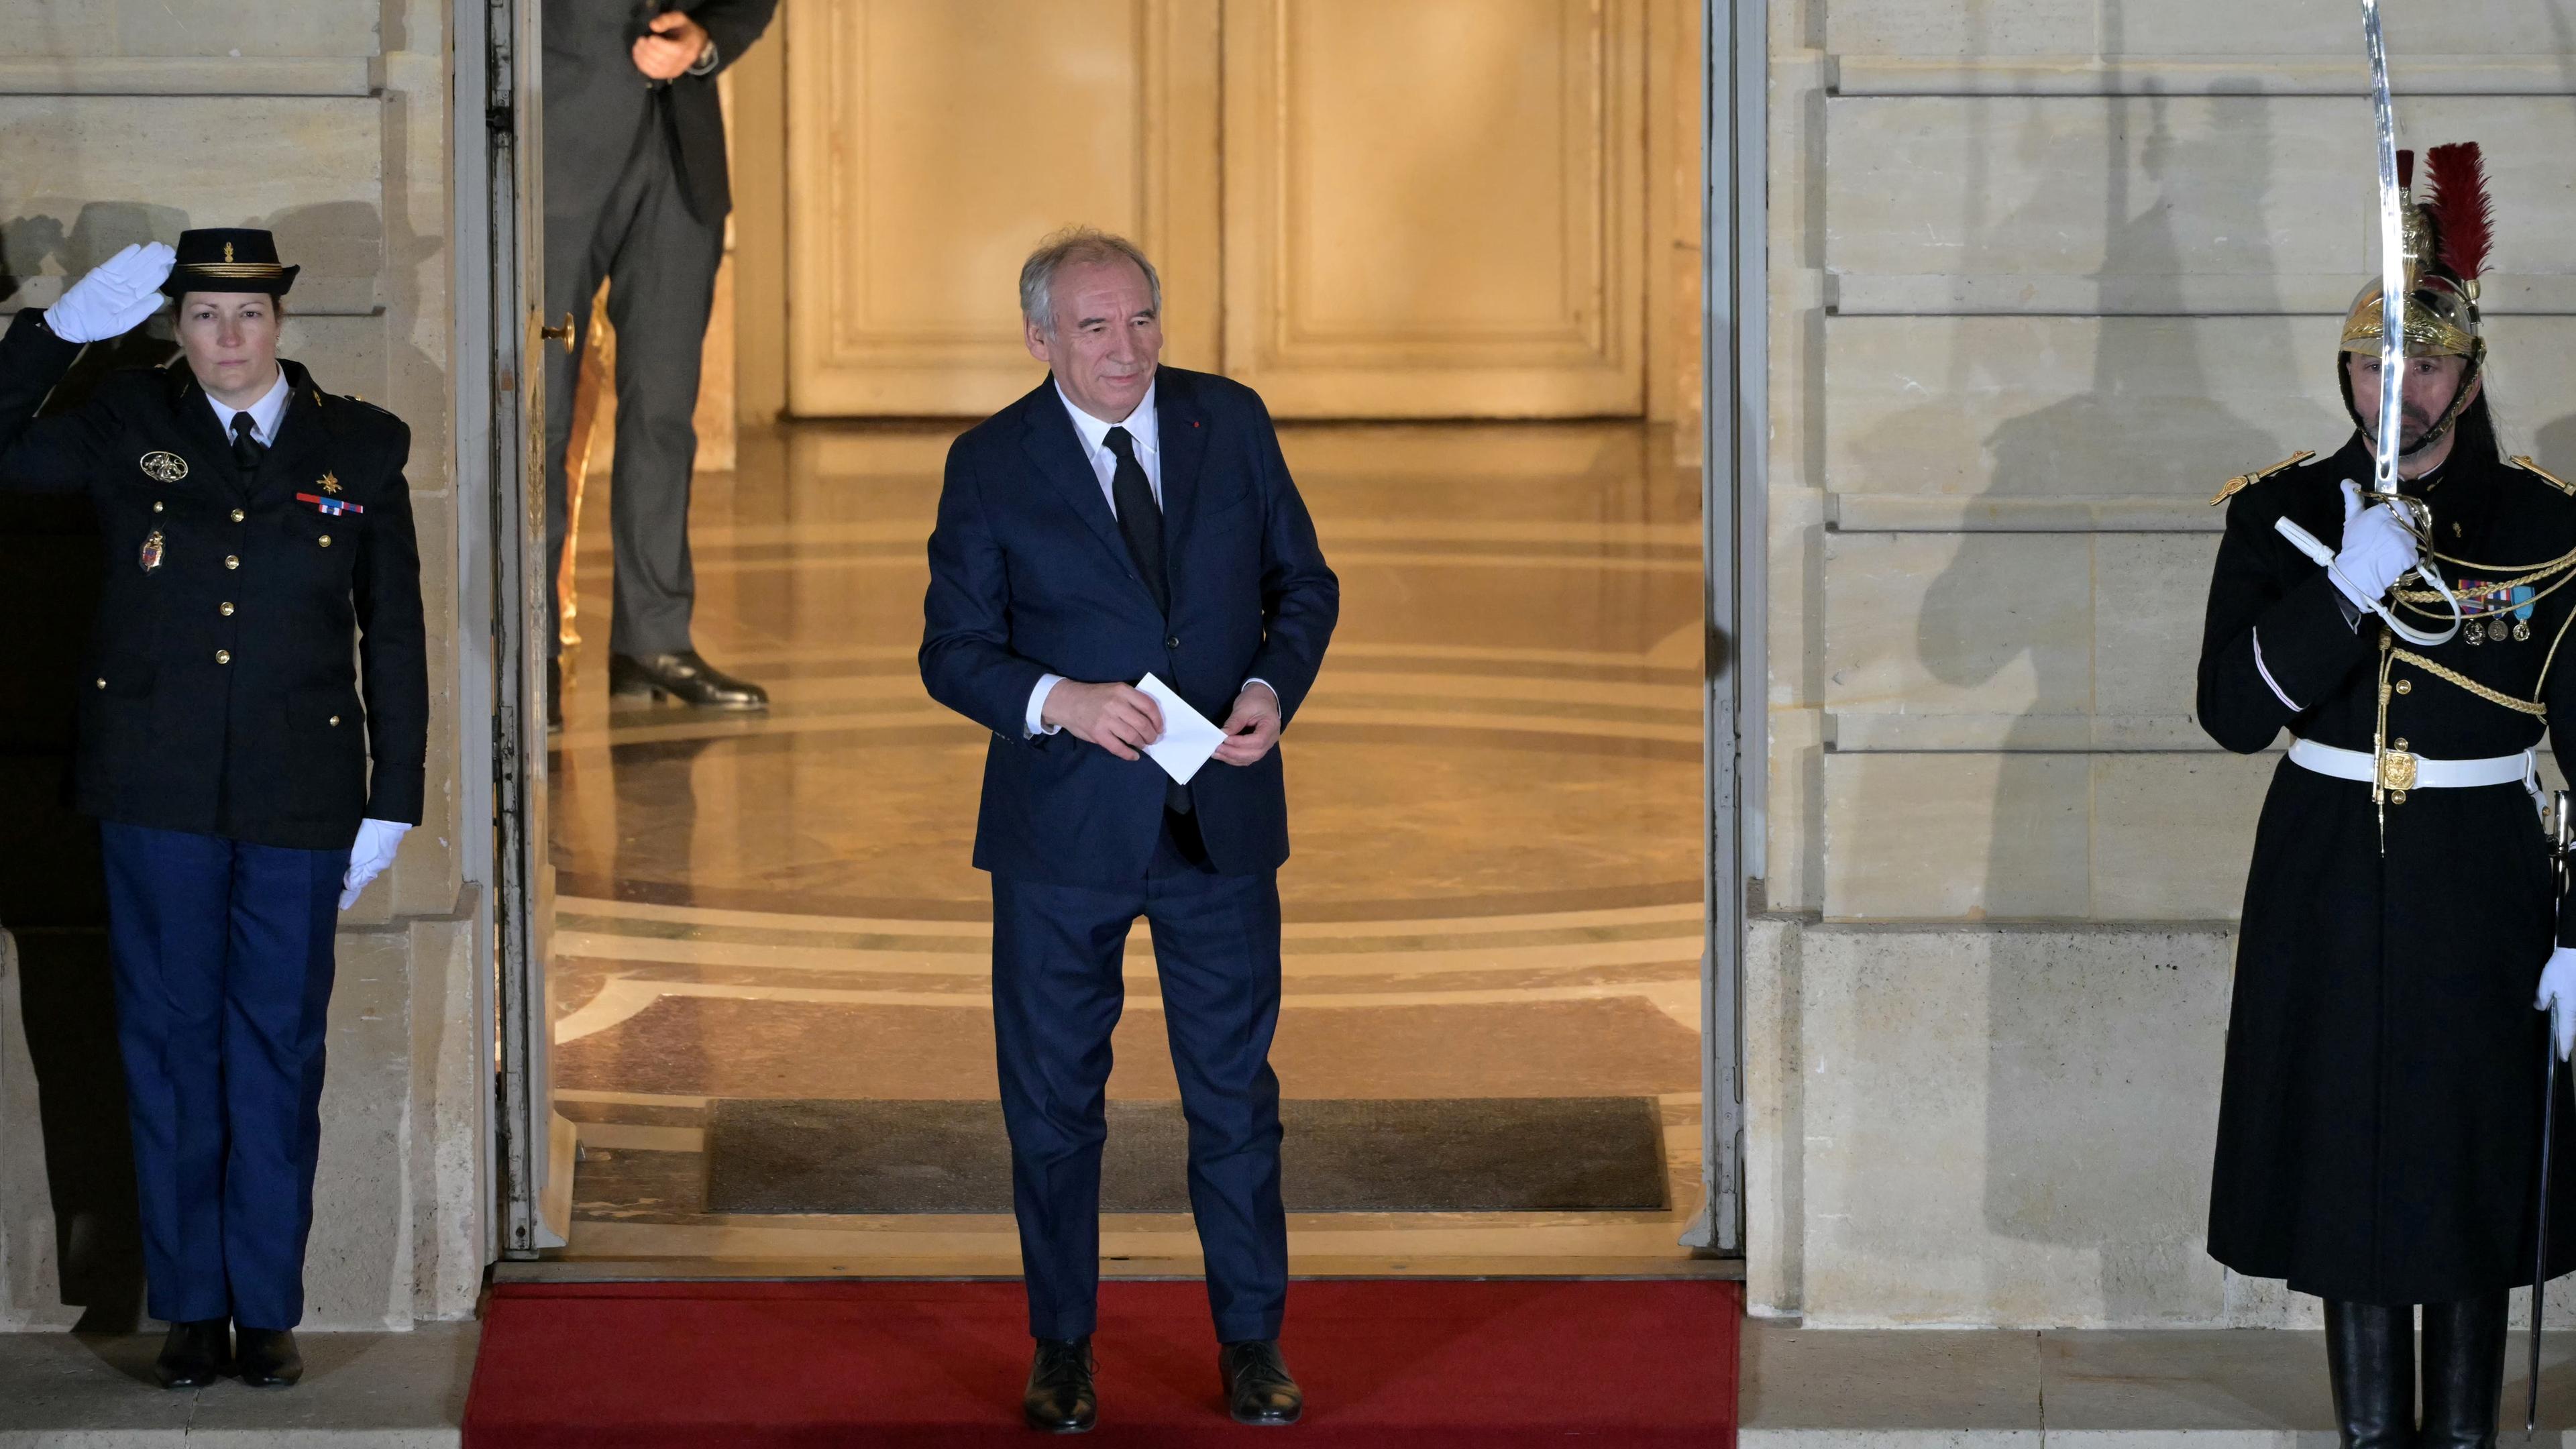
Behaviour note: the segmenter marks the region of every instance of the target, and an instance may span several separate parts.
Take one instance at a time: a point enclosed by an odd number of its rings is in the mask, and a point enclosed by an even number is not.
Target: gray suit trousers
[[[613,653],[641,656],[690,649],[694,582],[686,525],[697,442],[693,419],[700,383],[701,355],[722,248],[722,220],[710,224],[690,214],[657,109],[650,108],[621,174],[596,210],[548,211],[545,224],[546,314],[550,322],[572,314],[575,350],[546,349],[547,530],[550,561],[559,570],[568,527],[566,455],[573,410],[576,365],[586,346],[592,299],[603,277],[610,284],[606,310],[617,339],[615,366],[616,423],[608,525],[614,548],[613,614],[608,643]],[[560,641],[560,621],[550,611],[549,641]]]

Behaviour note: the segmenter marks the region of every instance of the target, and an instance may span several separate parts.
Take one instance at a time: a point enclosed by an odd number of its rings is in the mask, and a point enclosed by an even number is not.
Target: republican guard
[[[105,581],[80,703],[73,804],[100,821],[121,1047],[126,1070],[151,1314],[171,1324],[156,1370],[167,1387],[197,1387],[231,1371],[253,1387],[285,1387],[303,1371],[292,1331],[303,1315],[302,1270],[312,1208],[336,915],[390,862],[402,833],[422,819],[427,717],[424,623],[406,478],[409,429],[385,410],[323,391],[303,366],[277,358],[282,302],[294,279],[266,231],[223,228],[126,248],[71,286],[52,308],[20,311],[0,342],[0,487],[88,494],[100,523]],[[167,299],[175,301],[181,358],[166,368],[113,371],[84,405],[40,419],[36,413],[83,347],[138,327]]]
[[[2356,430],[2329,458],[2299,457],[2230,482],[2199,667],[2198,716],[2218,744],[2248,754],[2291,736],[2264,803],[2245,896],[2216,1149],[2208,1249],[2229,1268],[2323,1298],[2333,1396],[2344,1445],[2462,1449],[2496,1442],[2510,1288],[2531,1277],[2548,1020],[2533,1005],[2559,1007],[2554,1048],[2563,1056],[2576,1029],[2576,924],[2556,897],[2541,816],[2535,752],[2545,733],[2559,762],[2575,761],[2576,488],[2498,448],[2477,299],[2491,221],[2477,147],[2457,144],[2427,153],[2429,201],[2419,206],[2403,166],[2402,409],[2393,500],[2373,488],[2382,407],[2384,282],[2365,287],[2342,329],[2337,371]],[[2552,1275],[2567,1271],[2576,1231],[2563,1190],[2551,1206]],[[2561,1102],[2555,1163],[2576,1162]],[[2414,1306],[2422,1306],[2420,1435]]]

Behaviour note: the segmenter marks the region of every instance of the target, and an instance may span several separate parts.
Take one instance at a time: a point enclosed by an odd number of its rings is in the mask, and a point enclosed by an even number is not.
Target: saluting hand
[[[1065,680],[1053,685],[1041,707],[1041,723],[1061,728],[1125,761],[1140,759],[1143,747],[1160,739],[1165,729],[1159,708],[1151,697],[1124,683],[1087,683]]]
[[[167,244],[153,242],[128,245],[75,282],[44,314],[45,328],[62,340],[79,344],[121,336],[149,318],[164,301],[159,289],[175,263],[175,250]]]
[[[1282,705],[1270,685],[1257,681],[1244,686],[1223,726],[1226,737],[1217,747],[1212,757],[1229,765],[1246,766],[1259,762],[1275,745],[1283,729]]]
[[[653,81],[671,81],[698,65],[710,37],[704,28],[683,12],[671,11],[654,17],[648,24],[653,34],[636,39],[632,48],[633,63],[640,72]]]

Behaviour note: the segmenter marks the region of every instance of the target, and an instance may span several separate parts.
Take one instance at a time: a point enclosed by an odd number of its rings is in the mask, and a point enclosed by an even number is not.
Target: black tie
[[[1132,559],[1154,596],[1160,609],[1168,616],[1170,602],[1163,547],[1161,510],[1134,450],[1132,437],[1124,427],[1111,427],[1104,440],[1116,461],[1111,491],[1121,531]]]
[[[268,449],[255,435],[253,418],[246,412],[236,412],[230,422],[233,436],[232,451],[238,467],[246,475],[256,472]]]
[[[1123,427],[1110,427],[1104,441],[1116,460],[1112,483],[1112,494],[1120,528],[1132,559],[1167,619],[1171,608],[1163,545],[1163,515],[1134,451],[1132,435]],[[1194,805],[1188,788],[1177,781],[1167,781],[1166,809],[1180,815],[1190,814]]]

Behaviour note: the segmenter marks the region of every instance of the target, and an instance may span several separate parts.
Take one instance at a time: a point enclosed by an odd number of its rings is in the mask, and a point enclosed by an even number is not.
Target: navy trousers
[[[1014,1198],[1034,1337],[1068,1339],[1094,1332],[1099,1264],[1098,1203],[1112,1032],[1123,1010],[1123,945],[1138,915],[1151,923],[1167,1029],[1188,1127],[1188,1183],[1217,1337],[1222,1342],[1278,1337],[1287,1293],[1287,1242],[1280,1184],[1279,1087],[1268,1060],[1280,1002],[1280,915],[1275,873],[1229,877],[1209,869],[1188,818],[1167,816],[1165,837],[1147,878],[1126,889],[1102,890],[995,877],[994,1002],[1002,1100],[1012,1149]]]
[[[252,1328],[292,1329],[303,1315],[302,1268],[311,1220],[337,899],[350,852],[265,847],[204,835],[103,822],[101,828],[120,1041],[127,1081],[151,1316],[171,1322],[228,1318]]]

